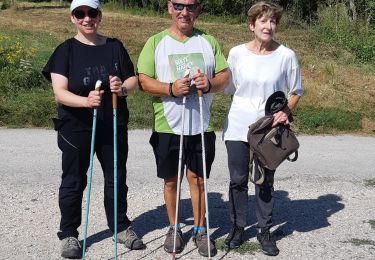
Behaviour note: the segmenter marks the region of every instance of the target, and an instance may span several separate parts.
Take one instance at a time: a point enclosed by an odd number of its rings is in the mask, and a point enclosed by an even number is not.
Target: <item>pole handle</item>
[[[197,90],[198,94],[198,97],[203,97],[203,91],[201,90]],[[201,73],[201,71],[202,70],[198,69],[198,73]]]
[[[96,91],[100,91],[101,86],[102,82],[101,80],[97,80],[95,85],[95,89]]]
[[[117,94],[116,93],[112,93],[112,105],[113,109],[117,109]]]

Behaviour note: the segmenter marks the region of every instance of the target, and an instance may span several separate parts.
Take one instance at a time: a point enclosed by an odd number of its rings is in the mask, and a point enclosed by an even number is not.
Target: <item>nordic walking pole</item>
[[[96,124],[97,114],[97,108],[94,108],[93,113],[92,134],[91,140],[90,157],[89,170],[89,174],[87,177],[87,191],[85,219],[84,234],[84,238],[82,250],[82,259],[85,259],[86,244],[87,234],[88,221],[89,211],[90,202],[91,188],[91,183],[93,168],[94,147],[95,143]],[[95,89],[96,91],[100,91],[100,86],[101,88],[102,81],[98,80],[97,81],[95,85]]]
[[[205,199],[206,219],[207,234],[208,242],[207,246],[208,248],[208,259],[211,259],[210,242],[209,220],[208,201],[207,179],[206,172],[206,159],[205,148],[204,135],[203,114],[203,92],[202,90],[198,90],[199,104],[200,114],[200,118],[202,145],[202,159],[203,169],[204,185]],[[200,70],[198,70],[198,73],[200,73]]]
[[[117,260],[117,95],[116,93],[112,93],[112,97],[113,115],[113,137],[114,157],[114,166],[113,164],[114,170],[114,177],[113,175],[114,181],[114,242],[115,240],[114,247],[114,255],[115,253],[114,259]]]
[[[176,255],[176,245],[177,227],[178,223],[179,203],[180,197],[181,177],[182,160],[183,150],[183,144],[184,132],[185,114],[186,96],[184,96],[182,102],[182,107],[181,116],[182,120],[181,127],[180,141],[179,152],[178,175],[177,180],[177,184],[176,203],[175,220],[174,233],[173,246],[172,259],[174,260]],[[184,78],[189,77],[189,71],[185,71]]]

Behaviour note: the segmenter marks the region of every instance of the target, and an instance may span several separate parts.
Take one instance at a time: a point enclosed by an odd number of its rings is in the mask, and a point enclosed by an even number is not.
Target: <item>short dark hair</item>
[[[267,17],[275,18],[276,20],[276,24],[278,24],[282,16],[283,10],[283,8],[277,4],[273,3],[269,1],[260,1],[251,6],[247,13],[247,20],[248,24],[255,24],[256,20],[264,15]]]

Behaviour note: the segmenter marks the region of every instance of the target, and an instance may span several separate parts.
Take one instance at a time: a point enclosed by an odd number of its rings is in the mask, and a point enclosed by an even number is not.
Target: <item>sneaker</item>
[[[129,249],[134,250],[138,250],[146,248],[142,240],[138,238],[137,234],[134,231],[130,225],[126,230],[122,231],[117,234],[117,242],[123,244]],[[114,236],[113,239],[114,241]]]
[[[199,254],[203,256],[208,257],[209,256],[208,251],[208,238],[207,233],[205,228],[203,227],[202,229],[195,234],[193,233],[192,239],[194,243],[198,249]],[[211,238],[210,240],[210,255],[211,257],[216,255],[217,254],[217,250],[214,242]]]
[[[61,245],[61,256],[65,258],[72,259],[82,258],[81,257],[81,250],[82,252],[81,246],[77,238],[73,237],[68,237],[61,240],[62,247]]]
[[[273,240],[270,232],[269,229],[261,229],[259,233],[258,231],[257,237],[257,241],[258,240],[261,246],[262,251],[265,255],[274,256],[278,255],[279,254],[279,250],[276,245],[276,242]]]
[[[230,249],[234,249],[240,247],[244,241],[243,238],[244,228],[242,227],[233,226],[230,231],[224,242],[226,246]]]
[[[174,241],[174,232],[175,228],[173,224],[169,229],[166,235],[166,238],[164,244],[164,250],[168,253],[173,253]],[[177,228],[176,237],[176,244],[175,249],[176,253],[181,253],[183,250],[185,245],[183,240],[181,228]]]

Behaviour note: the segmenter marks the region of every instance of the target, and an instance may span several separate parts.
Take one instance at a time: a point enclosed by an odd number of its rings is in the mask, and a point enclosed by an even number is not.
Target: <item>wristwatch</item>
[[[122,96],[128,96],[127,88],[125,86],[121,86],[121,92]]]

